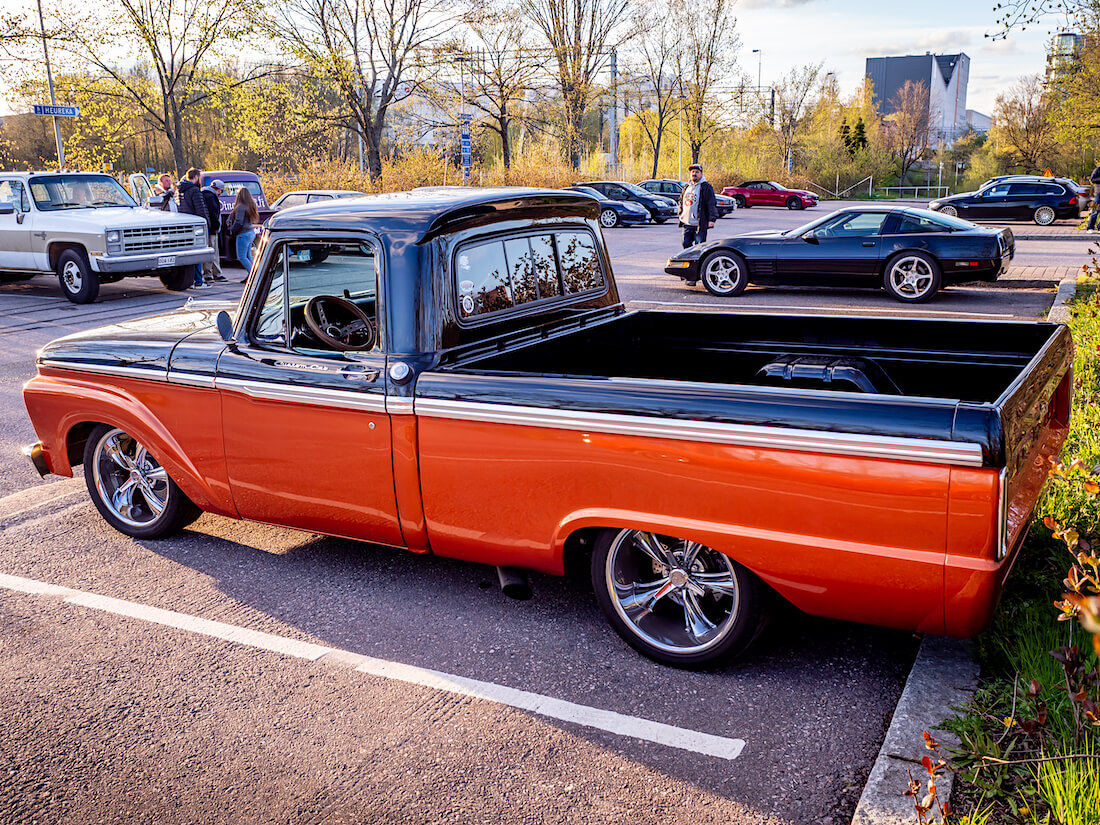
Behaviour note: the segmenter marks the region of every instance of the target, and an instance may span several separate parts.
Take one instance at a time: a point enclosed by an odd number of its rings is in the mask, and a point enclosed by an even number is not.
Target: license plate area
[[[158,257],[157,268],[173,266],[176,264],[176,255],[164,255]]]

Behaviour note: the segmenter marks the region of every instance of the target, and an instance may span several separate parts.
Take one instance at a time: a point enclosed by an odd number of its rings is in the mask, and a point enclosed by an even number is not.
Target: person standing
[[[1094,159],[1094,165],[1095,167],[1090,176],[1090,181],[1094,188],[1093,196],[1086,231],[1090,233],[1096,232],[1098,228],[1097,223],[1100,216],[1100,160]]]
[[[160,208],[162,211],[177,212],[178,209],[175,198],[177,193],[173,185],[171,176],[166,173],[160,176],[158,185],[154,189],[154,193],[162,196],[163,198]]]
[[[254,200],[248,188],[243,186],[238,191],[233,208],[228,221],[227,233],[234,244],[237,257],[247,274],[252,270],[252,258],[251,251],[255,233],[254,225],[259,221],[259,214]]]
[[[208,212],[209,241],[216,254],[212,260],[204,264],[204,275],[208,276],[210,281],[225,281],[226,279],[222,274],[220,266],[220,256],[221,204],[220,197],[224,191],[226,185],[219,179],[214,179],[208,186],[201,189]]]
[[[193,167],[187,170],[185,177],[179,184],[179,213],[188,214],[201,218],[209,225],[208,212],[203,194],[199,184],[202,172],[198,169]],[[203,264],[195,264],[195,276],[193,288],[198,289],[209,288],[209,284],[205,283],[203,277]]]
[[[713,228],[718,217],[716,197],[712,185],[704,179],[701,164],[693,163],[689,168],[691,180],[681,191],[679,202],[679,221],[683,234],[683,248],[687,249],[694,244],[706,242],[708,229]]]

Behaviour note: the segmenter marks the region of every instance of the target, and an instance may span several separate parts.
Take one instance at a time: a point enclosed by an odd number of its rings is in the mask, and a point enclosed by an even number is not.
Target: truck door
[[[151,196],[155,195],[148,179],[144,174],[136,173],[128,177],[129,190],[131,195],[139,206],[148,207]]]
[[[16,271],[32,271],[36,269],[31,244],[31,234],[34,221],[30,206],[30,199],[22,182],[14,179],[0,179],[0,202],[13,206],[13,214],[0,214],[0,258],[3,262],[1,269]]]
[[[275,241],[266,249],[244,304],[246,313],[235,321],[235,338],[219,359],[216,382],[222,401],[221,418],[230,491],[241,517],[397,546],[404,545],[397,517],[392,464],[390,419],[386,412],[384,335],[379,320],[376,260],[379,247],[360,238],[313,235],[308,242]]]

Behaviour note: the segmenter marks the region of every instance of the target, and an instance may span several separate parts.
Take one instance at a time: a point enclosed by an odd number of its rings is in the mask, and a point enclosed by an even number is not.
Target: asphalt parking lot
[[[0,285],[0,618],[6,666],[0,684],[5,717],[0,736],[0,810],[14,822],[613,822],[840,823],[849,821],[919,643],[911,634],[782,613],[747,658],[718,671],[691,673],[662,667],[638,656],[610,631],[584,583],[536,575],[531,602],[512,601],[501,593],[490,568],[208,515],[177,537],[156,542],[136,541],[109,529],[89,502],[80,480],[39,479],[17,449],[34,439],[18,390],[33,371],[34,350],[57,335],[179,306],[182,299],[148,278],[104,286],[99,303],[77,307],[60,297],[54,278]],[[607,232],[622,296],[636,306],[705,307],[710,311],[838,312],[882,315],[907,310],[877,291],[751,290],[729,305],[662,273],[663,260],[678,247],[678,230],[668,225]],[[979,317],[1040,317],[1054,297],[1052,288],[949,289],[921,312]],[[813,214],[754,209],[720,221],[718,230],[794,226]],[[1018,259],[1084,261],[1084,248],[1048,247],[1021,241]],[[206,291],[202,298],[233,298],[241,289],[229,268],[230,282]]]

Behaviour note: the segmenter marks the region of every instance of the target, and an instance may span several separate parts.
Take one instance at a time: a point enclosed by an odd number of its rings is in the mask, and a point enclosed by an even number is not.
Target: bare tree
[[[995,39],[1006,39],[1013,29],[1026,30],[1027,26],[1036,24],[1043,18],[1053,14],[1065,19],[1073,25],[1089,30],[1100,28],[1100,2],[1096,0],[1010,0],[996,4],[994,10],[999,14],[996,19],[997,31],[986,36]]]
[[[904,185],[907,173],[915,161],[921,157],[929,144],[932,118],[929,101],[929,88],[923,81],[917,82],[910,80],[905,82],[888,104],[894,112],[887,118],[893,121],[889,131],[889,144],[895,156],[900,162],[900,173],[899,184]]]
[[[999,147],[1010,153],[1014,164],[1023,167],[1028,171],[1040,169],[1058,145],[1056,126],[1052,117],[1053,102],[1044,89],[1038,75],[1021,79],[1008,93],[998,96],[995,107],[993,136]]]
[[[651,5],[643,13],[639,26],[640,33],[635,56],[626,72],[621,88],[626,111],[635,115],[651,147],[653,158],[651,176],[656,178],[663,135],[667,126],[674,116],[678,88],[674,74],[683,38],[676,22],[664,6]]]
[[[789,169],[793,163],[795,145],[812,120],[811,94],[818,84],[822,63],[793,68],[768,90],[757,88],[756,97],[759,121],[768,121],[775,143],[775,148],[783,159],[785,166]]]
[[[629,35],[628,9],[631,0],[521,0],[521,7],[525,15],[539,30],[550,49],[550,56],[564,106],[565,140],[570,163],[577,169],[580,163],[582,119],[596,91],[597,76],[607,64],[610,48],[616,41]]]
[[[676,69],[685,126],[693,164],[699,161],[702,147],[716,132],[722,110],[715,92],[716,84],[726,77],[733,66],[731,57],[739,45],[739,38],[735,30],[736,20],[731,13],[736,0],[689,0],[671,7],[683,41],[682,47],[676,54]]]
[[[149,125],[163,132],[171,145],[177,174],[186,169],[185,124],[193,110],[210,105],[219,93],[263,75],[265,70],[258,68],[233,81],[210,68],[225,55],[221,50],[251,31],[254,5],[250,0],[108,0],[106,7],[73,1],[58,17],[56,43],[76,64],[88,66],[98,94],[134,105]],[[133,64],[120,63],[119,55],[127,55],[149,68],[149,73],[132,71]]]
[[[268,33],[283,43],[319,77],[336,85],[348,110],[329,116],[333,119],[349,118],[366,143],[368,171],[373,181],[381,176],[381,149],[387,113],[401,93],[402,82],[417,71],[420,51],[448,31],[456,20],[451,0],[282,0],[272,6],[264,25]]]

